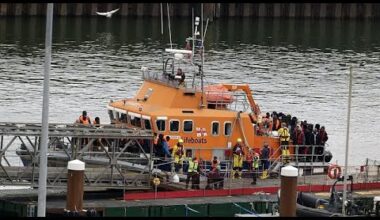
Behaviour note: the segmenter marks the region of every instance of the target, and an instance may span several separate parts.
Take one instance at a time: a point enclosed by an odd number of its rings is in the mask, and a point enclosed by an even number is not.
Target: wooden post
[[[338,3],[336,4],[335,5],[336,8],[335,9],[335,18],[341,18],[342,14],[342,4],[341,3]]]
[[[309,3],[305,3],[304,8],[305,6],[304,11],[305,9],[304,14],[304,18],[310,18],[311,16],[311,4]]]
[[[275,8],[273,10],[275,11],[273,13],[274,17],[281,17],[281,4],[277,3],[275,3],[273,7]]]
[[[128,14],[128,3],[122,3],[121,10],[121,16],[127,16]]]
[[[296,7],[294,3],[291,3],[289,9],[289,16],[290,18],[294,18],[296,13],[295,14],[296,10]]]
[[[350,6],[350,16],[348,17],[352,18],[356,18],[357,14],[357,5],[359,4],[355,4],[351,3]]]
[[[258,16],[261,17],[265,17],[267,15],[266,10],[266,5],[263,3],[259,3]]]
[[[7,14],[7,8],[8,4],[6,3],[1,3],[0,6],[0,16],[6,16]]]
[[[326,18],[326,14],[327,4],[325,3],[321,3],[320,6],[320,18]]]
[[[296,217],[296,203],[297,189],[297,185],[298,169],[292,166],[289,165],[282,168],[281,169],[281,180],[280,201],[280,207],[279,209],[280,213],[280,217]]]
[[[135,4],[137,5],[136,13],[137,17],[138,15],[139,17],[144,15],[144,5],[146,4],[140,3]]]
[[[83,4],[82,3],[78,3],[77,5],[76,3],[76,7],[75,14],[77,16],[81,16],[83,11]]]
[[[158,3],[154,3],[152,6],[151,16],[155,17],[159,17],[160,15],[160,4]]]
[[[236,15],[236,4],[234,3],[229,3],[228,6],[228,17],[235,17]]]
[[[67,186],[67,196],[66,211],[71,211],[69,212],[75,211],[80,212],[83,210],[84,178],[85,163],[79,160],[73,160],[68,162],[68,166],[67,167],[68,171]]]
[[[22,4],[16,4],[15,9],[15,15],[18,16],[22,15]]]
[[[30,3],[29,14],[30,15],[34,16],[37,15],[37,4],[36,3],[32,3],[31,5]]]
[[[365,5],[364,3],[365,7],[364,18],[368,18],[372,17],[372,4],[370,4],[366,3]]]
[[[214,3],[216,4],[215,9],[215,16],[216,18],[220,18],[221,14],[221,3]]]
[[[61,6],[60,10],[59,15],[63,16],[67,16],[67,3],[62,3]]]
[[[92,3],[91,6],[91,10],[90,15],[94,16],[98,15],[96,14],[97,10],[97,3]]]

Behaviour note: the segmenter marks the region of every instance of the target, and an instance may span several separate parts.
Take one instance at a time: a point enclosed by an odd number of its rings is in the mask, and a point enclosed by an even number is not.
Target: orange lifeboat
[[[234,100],[233,96],[231,93],[227,88],[220,84],[216,84],[218,85],[209,85],[204,87],[204,89],[206,96],[207,102],[212,103],[231,104]]]

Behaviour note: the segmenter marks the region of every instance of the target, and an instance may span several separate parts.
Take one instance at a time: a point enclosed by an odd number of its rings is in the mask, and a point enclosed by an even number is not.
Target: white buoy
[[[177,174],[174,174],[172,178],[172,182],[177,183],[179,183],[180,182],[179,177]]]

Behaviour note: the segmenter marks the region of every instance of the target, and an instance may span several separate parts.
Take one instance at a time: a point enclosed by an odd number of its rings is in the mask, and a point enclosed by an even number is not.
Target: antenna
[[[169,35],[171,49],[173,49],[172,46],[171,32],[170,23],[170,18],[169,9],[169,5],[167,2],[167,11],[168,21]]]
[[[160,10],[161,16],[160,14],[161,20],[161,38],[162,54],[161,52],[162,57],[162,61],[163,69],[165,68],[164,63],[165,63],[164,58],[164,48],[165,50],[163,43],[163,36],[164,32],[163,28],[164,30],[163,25],[163,6],[161,2],[160,5]]]
[[[191,61],[193,65],[194,63],[194,54],[195,50],[194,37],[195,37],[194,32],[195,32],[194,27],[194,9],[192,6],[192,50]],[[194,72],[193,76],[192,87],[194,88],[195,83],[195,79],[196,73]]]

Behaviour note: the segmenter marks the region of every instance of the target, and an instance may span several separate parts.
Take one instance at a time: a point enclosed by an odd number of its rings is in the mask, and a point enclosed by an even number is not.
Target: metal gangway
[[[49,123],[48,166],[47,187],[66,187],[67,179],[67,162],[74,159],[79,159],[85,162],[85,189],[100,189],[117,188],[126,190],[143,189],[151,189],[151,172],[161,172],[153,169],[154,158],[151,156],[153,151],[153,133],[149,130],[129,128],[122,125],[93,125]],[[39,143],[42,129],[40,123],[14,123],[0,122],[0,185],[24,185],[34,187],[38,187],[39,163]]]

